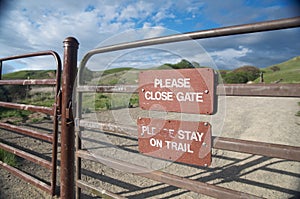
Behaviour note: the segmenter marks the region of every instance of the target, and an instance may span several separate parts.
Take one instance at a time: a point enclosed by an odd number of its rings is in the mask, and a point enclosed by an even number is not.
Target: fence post
[[[72,96],[74,84],[77,72],[77,56],[79,43],[74,37],[69,37],[64,40],[64,56],[63,65],[62,88],[62,101],[61,124],[61,174],[61,186],[60,191],[61,199],[74,199],[74,171],[75,149],[75,143],[74,120],[72,110]]]
[[[0,61],[0,81],[2,78],[2,61]]]

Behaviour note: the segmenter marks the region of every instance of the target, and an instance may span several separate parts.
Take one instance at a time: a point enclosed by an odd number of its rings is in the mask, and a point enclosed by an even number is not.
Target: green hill
[[[29,79],[44,79],[55,78],[55,70],[26,70],[22,71],[19,71],[11,73],[5,74],[2,77],[2,79]]]
[[[274,65],[261,69],[264,73],[264,79],[265,83],[272,83],[276,82],[285,83],[300,83],[300,55],[285,62]],[[104,72],[98,71],[91,71],[87,70],[87,79],[98,84],[112,85],[117,84],[127,84],[136,83],[139,71],[139,69],[128,67],[125,68],[117,68],[105,70]],[[25,70],[2,75],[2,79],[27,79],[28,77],[31,79],[42,79],[55,78],[55,70]],[[201,67],[202,66],[195,66],[195,63],[191,63],[186,60],[182,60],[175,64],[165,64],[151,69],[168,69],[173,68],[173,69]],[[226,74],[231,72],[226,70],[224,70],[219,72]],[[254,81],[257,83],[259,82],[259,78]],[[101,76],[100,81],[98,80]]]
[[[276,82],[285,83],[300,83],[300,56],[297,56],[285,62],[270,66],[263,69],[262,70],[264,73],[264,82],[267,83],[272,83]],[[258,78],[255,82],[259,82]]]
[[[126,71],[133,70],[137,70],[137,69],[129,67],[126,67],[122,68],[116,68],[105,70],[102,75],[104,76],[107,75],[116,73]]]
[[[191,68],[195,68],[195,63],[194,65],[190,62],[184,59],[183,58],[180,62],[173,64],[167,63],[162,65],[158,67],[152,68],[155,69],[159,69],[157,70],[164,69],[182,69]],[[196,67],[200,67],[199,63]]]

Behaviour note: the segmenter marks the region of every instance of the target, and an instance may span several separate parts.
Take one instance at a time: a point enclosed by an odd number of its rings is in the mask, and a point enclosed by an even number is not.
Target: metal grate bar
[[[90,190],[92,190],[93,193],[101,197],[102,198],[106,198],[111,199],[109,198],[116,199],[125,199],[125,197],[123,197],[114,193],[108,191],[103,189],[97,188],[94,187],[81,180],[77,180],[77,186],[83,189]]]
[[[23,80],[0,80],[0,85],[56,85],[56,79],[29,79],[25,80],[25,79]]]
[[[15,168],[7,164],[0,161],[0,167],[7,170],[8,171],[14,175],[39,188],[47,192],[47,193],[51,193],[51,186],[50,186],[43,182],[27,174],[22,171]]]
[[[300,97],[300,84],[224,84],[224,86],[222,85],[218,85],[217,88],[217,95],[236,96],[246,96],[253,97],[257,96],[266,97]]]
[[[3,128],[16,132],[33,137],[39,139],[52,143],[53,142],[53,138],[52,135],[47,134],[43,133],[40,133],[36,131],[22,128],[17,126],[5,123],[0,122],[0,128]]]
[[[52,169],[52,163],[46,160],[39,157],[26,152],[10,146],[2,143],[0,143],[0,148],[16,155],[23,158],[28,160],[32,162],[40,165],[48,169]]]
[[[300,97],[300,84],[218,84],[216,91],[217,95],[222,96],[247,96],[252,97],[256,96],[267,97]],[[81,86],[77,87],[77,92],[86,93],[138,93],[138,85],[117,85],[115,86]]]
[[[254,195],[241,192],[221,187],[201,182],[178,176],[163,172],[159,171],[150,171],[149,169],[132,164],[117,160],[106,157],[94,156],[88,153],[87,151],[80,150],[75,153],[78,157],[86,159],[97,162],[101,162],[119,169],[129,171],[135,171],[135,174],[144,177],[178,187],[192,191],[202,194],[217,198],[226,198],[230,199],[235,198],[261,198]]]
[[[300,161],[300,147],[285,145],[277,144],[273,144],[262,142],[244,140],[231,138],[213,136],[213,148],[239,152],[247,153],[266,156],[271,157],[285,159],[289,160]],[[137,138],[137,129],[133,126],[121,126],[116,124],[96,122],[92,122],[84,120],[78,120],[77,118],[78,126],[86,128],[97,129],[101,131],[104,131],[118,133]]]
[[[162,44],[191,40],[192,39],[200,39],[225,36],[245,34],[266,31],[285,29],[299,27],[300,25],[300,17],[295,17],[293,18],[289,18],[262,22],[233,26],[226,27],[207,30],[193,32],[182,34],[177,34],[169,36],[152,38],[151,39],[147,39],[131,42],[118,44],[109,46],[105,46],[100,48],[89,51],[83,58],[80,64],[80,72],[86,64],[90,57],[96,54],[115,51],[134,48]]]
[[[39,112],[44,113],[49,115],[53,115],[54,113],[53,108],[48,107],[38,106],[31,105],[21,104],[6,102],[0,102],[0,106],[7,108],[12,108],[22,110],[26,110],[35,112]]]
[[[286,145],[274,144],[269,143],[252,141],[236,139],[232,138],[218,137],[213,137],[213,148],[233,151],[253,154],[266,156],[271,157],[284,159],[289,160],[300,161],[300,147]]]

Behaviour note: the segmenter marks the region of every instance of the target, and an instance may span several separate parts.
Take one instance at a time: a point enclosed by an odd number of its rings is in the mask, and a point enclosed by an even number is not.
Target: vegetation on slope
[[[244,66],[228,72],[227,71],[223,71],[220,73],[223,79],[224,83],[246,83],[250,81],[253,81],[258,78],[261,72],[259,68],[252,66]]]
[[[274,65],[268,67],[263,69],[264,75],[264,82],[267,83],[278,83],[276,82],[285,83],[300,83],[300,56],[291,59],[285,62]],[[259,80],[254,81],[258,83]]]
[[[2,79],[37,79],[44,79],[55,78],[55,70],[26,70],[22,71],[19,71],[11,73],[5,74],[2,77]]]

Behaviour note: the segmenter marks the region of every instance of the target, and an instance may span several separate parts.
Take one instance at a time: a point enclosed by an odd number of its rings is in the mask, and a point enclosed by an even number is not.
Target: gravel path
[[[137,117],[162,117],[170,119],[178,119],[198,121],[209,121],[213,127],[213,134],[218,136],[229,137],[297,146],[300,146],[300,117],[294,116],[300,109],[298,105],[300,98],[286,98],[224,97],[219,99],[218,113],[213,116],[199,116],[184,114],[171,114],[142,111],[138,108],[122,110],[105,111],[101,115],[89,114],[84,116],[103,121],[110,121],[112,117],[118,123],[135,126]],[[206,168],[176,163],[169,164],[159,170],[204,182],[241,191],[268,198],[296,198],[300,196],[300,163],[298,162],[238,153],[220,150],[213,150],[213,161],[211,167]],[[210,198],[201,195],[134,175],[113,169],[101,164],[89,161],[83,161],[83,180],[93,185],[122,195],[131,198]],[[2,169],[0,169],[0,198],[51,198],[42,191],[15,177]],[[45,143],[0,129],[0,139],[36,150],[42,155],[49,156],[49,147]],[[122,135],[104,134],[110,142],[127,150],[137,154],[137,140]],[[21,168],[40,177],[49,179],[49,174],[38,167],[25,161],[20,161]],[[84,142],[85,146],[90,149],[103,146],[103,142],[96,142],[102,137],[100,135]],[[49,122],[33,124],[38,127],[50,128]],[[83,191],[83,198],[93,198],[93,194]],[[95,135],[87,132],[84,138],[88,138]],[[117,152],[114,157],[118,157]]]

